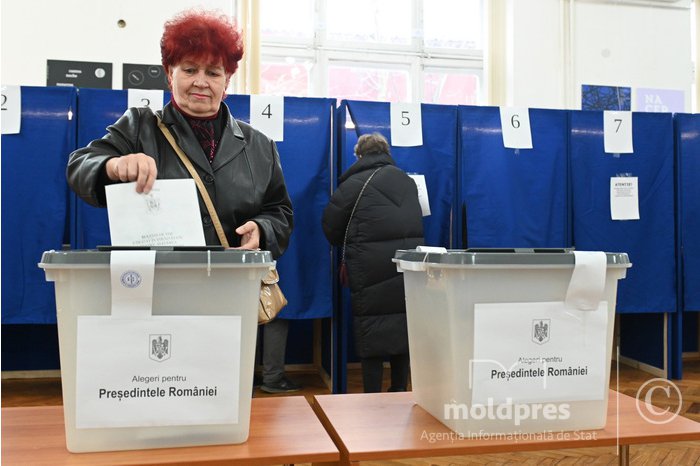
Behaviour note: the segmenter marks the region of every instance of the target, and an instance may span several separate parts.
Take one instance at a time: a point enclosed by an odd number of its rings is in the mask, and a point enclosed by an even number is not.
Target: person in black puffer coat
[[[408,383],[409,362],[404,287],[403,278],[392,261],[396,250],[413,248],[424,243],[422,214],[415,182],[395,164],[390,154],[388,141],[380,134],[374,133],[359,137],[355,150],[358,161],[339,177],[339,184],[323,214],[322,227],[331,245],[342,246],[347,232],[345,243],[345,257],[351,295],[356,352],[361,359],[364,392],[380,392],[382,385],[383,361],[389,356],[391,365],[391,391],[405,391]]]

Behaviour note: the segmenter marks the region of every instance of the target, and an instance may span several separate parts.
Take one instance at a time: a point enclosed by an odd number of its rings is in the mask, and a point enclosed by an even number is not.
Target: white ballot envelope
[[[205,241],[196,187],[193,179],[175,179],[171,180],[156,180],[152,189],[148,194],[136,193],[135,182],[110,185],[106,186],[106,194],[111,242],[113,246],[205,246]]]

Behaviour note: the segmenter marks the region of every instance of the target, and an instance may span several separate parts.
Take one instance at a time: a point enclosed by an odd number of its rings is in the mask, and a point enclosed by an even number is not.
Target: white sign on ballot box
[[[112,296],[111,316],[121,318],[145,318],[150,317],[152,312],[153,290],[155,271],[156,250],[126,250],[124,251],[111,251],[110,256],[110,273]]]
[[[93,428],[233,424],[238,423],[239,387],[241,349],[241,316],[157,316],[141,319],[123,319],[104,316],[78,316],[76,390],[76,428]]]
[[[473,404],[514,404],[565,401],[602,400],[607,389],[605,383],[608,366],[606,359],[606,335],[608,318],[607,301],[600,301],[595,310],[581,310],[573,308],[564,302],[504,303],[474,304],[474,359],[469,364]]]

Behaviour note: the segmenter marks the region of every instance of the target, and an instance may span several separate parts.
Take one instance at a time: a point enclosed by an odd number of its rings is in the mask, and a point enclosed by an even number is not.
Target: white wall
[[[1,49],[1,72],[0,81],[4,84],[46,86],[46,59],[104,62],[113,63],[113,88],[122,89],[122,63],[161,64],[159,43],[165,21],[184,9],[195,7],[220,10],[229,15],[234,12],[235,0],[81,0],[4,0],[0,3]],[[121,19],[126,22],[126,27],[120,28],[116,23]]]
[[[545,108],[565,108],[565,88],[564,45],[562,27],[562,0],[511,0],[508,6],[508,36],[506,42],[509,49],[506,54],[508,58],[506,80],[509,84],[505,105],[525,106]]]
[[[692,93],[694,77],[691,44],[691,19],[690,0],[666,1],[584,0],[511,0],[508,5],[511,24],[507,45],[513,49],[508,52],[507,81],[511,84],[507,96],[507,105],[552,108],[580,108],[581,84],[624,86],[633,88],[633,109],[635,88],[655,88],[684,90],[686,111],[691,111]]]

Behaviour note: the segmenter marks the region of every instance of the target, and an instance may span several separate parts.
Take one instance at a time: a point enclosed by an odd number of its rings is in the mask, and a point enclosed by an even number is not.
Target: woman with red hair
[[[155,114],[149,107],[131,108],[115,123],[107,128],[107,135],[72,153],[67,166],[67,179],[72,189],[85,201],[96,206],[106,207],[105,186],[113,183],[134,182],[137,193],[149,193],[156,179],[190,178],[189,172],[159,128],[158,122],[162,121],[189,159],[202,180],[213,202],[229,244],[234,247],[269,250],[276,259],[287,249],[293,225],[293,212],[275,143],[262,133],[243,122],[235,119],[224,102],[225,92],[243,54],[242,39],[234,24],[225,15],[200,11],[187,11],[166,22],[160,44],[162,61],[173,99]],[[300,388],[284,377],[284,358],[288,321],[278,320],[266,325],[265,342],[270,334],[275,344],[266,345],[265,354],[275,349],[277,361],[264,374],[263,386],[275,391],[291,391]],[[199,198],[206,244],[221,244],[203,199]]]

